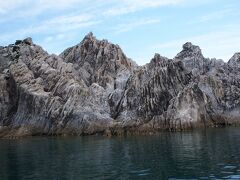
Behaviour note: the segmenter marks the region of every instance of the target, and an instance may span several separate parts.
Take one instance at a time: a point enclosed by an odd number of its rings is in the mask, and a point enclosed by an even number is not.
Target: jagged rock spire
[[[196,56],[196,58],[200,57],[201,58],[203,57],[200,47],[192,44],[191,42],[187,42],[182,46],[183,48],[183,50],[179,53],[176,55],[175,59],[183,59],[187,57],[187,58],[191,57],[189,58],[195,58]]]
[[[235,63],[240,63],[240,52],[236,53],[230,58],[230,59],[228,63],[230,64]]]
[[[183,44],[182,48],[183,46],[183,50],[194,51],[198,51],[199,52],[200,51],[201,53],[201,50],[199,46],[194,45],[190,42],[185,42],[187,43]]]

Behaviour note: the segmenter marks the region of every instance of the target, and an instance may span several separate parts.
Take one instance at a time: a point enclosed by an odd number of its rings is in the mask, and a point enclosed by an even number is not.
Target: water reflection
[[[101,137],[79,137],[57,138],[32,138],[16,140],[0,140],[0,179],[97,179],[195,179],[212,179],[216,178],[235,179],[240,179],[240,128],[229,128],[227,129],[212,129],[205,131],[200,131],[181,133],[162,133],[158,135],[150,136],[115,137],[111,138]]]

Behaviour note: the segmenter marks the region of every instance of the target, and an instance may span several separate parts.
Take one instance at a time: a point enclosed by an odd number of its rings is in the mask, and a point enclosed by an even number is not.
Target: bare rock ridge
[[[156,54],[149,63],[143,66],[139,66],[125,55],[119,46],[111,43],[106,40],[97,40],[90,32],[80,43],[63,51],[59,56],[49,54],[39,46],[33,43],[31,38],[20,40],[5,47],[0,47],[0,137],[9,137],[33,135],[71,135],[104,134],[111,135],[131,133],[142,133],[155,132],[163,130],[174,131],[190,129],[201,127],[210,127],[240,124],[240,53],[236,53],[227,63],[220,60],[205,58],[202,53],[200,48],[189,42],[183,45],[183,49],[173,60]]]

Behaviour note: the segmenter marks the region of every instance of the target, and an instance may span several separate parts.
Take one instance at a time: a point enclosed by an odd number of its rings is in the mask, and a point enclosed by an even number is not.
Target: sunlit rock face
[[[240,120],[240,53],[236,53],[227,63],[220,60],[205,58],[202,54],[201,49],[189,42],[183,45],[183,49],[173,60],[156,54],[149,63],[143,66],[139,66],[125,55],[119,46],[111,43],[106,40],[98,40],[90,32],[80,43],[63,51],[59,56],[49,54],[39,46],[33,43],[31,38],[17,40],[15,44],[0,48],[0,136],[5,137],[33,135],[71,135],[102,134],[112,135],[130,133],[145,133],[166,130],[174,131],[191,129],[199,127],[219,126],[235,124],[239,124]]]

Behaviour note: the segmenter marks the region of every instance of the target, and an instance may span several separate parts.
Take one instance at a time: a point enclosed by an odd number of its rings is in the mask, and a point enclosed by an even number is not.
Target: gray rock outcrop
[[[60,55],[50,55],[39,46],[33,43],[31,38],[17,40],[15,44],[0,48],[0,137],[24,136],[29,135],[69,135],[102,134],[110,135],[130,133],[145,133],[163,130],[177,131],[201,127],[210,127],[230,125],[237,125],[240,121],[240,53],[236,53],[227,63],[220,60],[205,58],[198,46],[193,45],[189,42],[183,45],[183,50],[173,59],[169,59],[158,54],[147,64],[143,66],[139,66],[125,55],[119,46],[111,43],[106,40],[97,40],[90,32],[80,43],[63,51]]]

